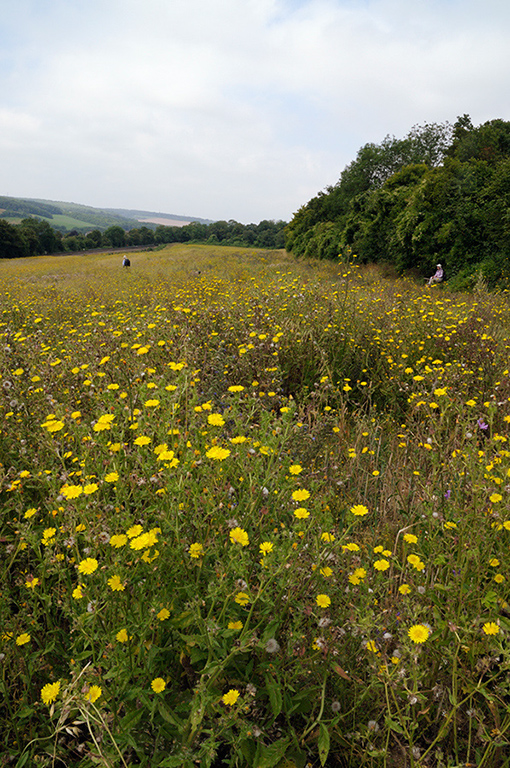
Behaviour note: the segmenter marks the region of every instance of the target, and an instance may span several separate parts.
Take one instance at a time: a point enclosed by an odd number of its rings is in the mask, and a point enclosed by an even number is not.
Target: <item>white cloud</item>
[[[496,117],[510,118],[503,100],[510,60],[507,42],[510,9],[505,0],[177,0],[45,0],[18,0],[0,19],[2,94],[0,98],[0,159],[8,194],[71,200],[96,205],[143,208],[208,217],[257,221],[263,218],[287,218],[321,188],[333,182],[365,141],[380,141],[388,132],[403,136],[415,123],[450,120],[467,111],[475,123]]]

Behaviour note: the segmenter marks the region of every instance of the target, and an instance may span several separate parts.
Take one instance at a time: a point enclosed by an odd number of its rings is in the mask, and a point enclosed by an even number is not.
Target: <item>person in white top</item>
[[[428,284],[430,287],[433,283],[437,283],[442,282],[444,274],[441,264],[437,264],[436,266],[436,270],[435,274],[428,279]]]

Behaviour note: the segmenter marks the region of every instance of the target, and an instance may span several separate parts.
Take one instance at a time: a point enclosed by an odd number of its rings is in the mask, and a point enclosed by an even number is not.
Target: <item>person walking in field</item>
[[[126,257],[128,256],[124,255],[122,265],[124,267],[130,267],[130,260]]]
[[[428,285],[431,286],[435,283],[439,283],[443,281],[444,273],[441,263],[436,265],[436,270],[435,274],[428,279]]]

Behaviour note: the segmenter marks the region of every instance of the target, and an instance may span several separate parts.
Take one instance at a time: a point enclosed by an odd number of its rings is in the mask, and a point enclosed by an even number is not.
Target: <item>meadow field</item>
[[[297,260],[284,252],[176,244],[131,256],[132,269],[123,271],[119,254],[52,256],[0,262],[0,476],[2,504],[0,523],[0,766],[128,767],[369,768],[496,768],[510,765],[509,587],[510,505],[510,303],[508,292],[488,293],[481,282],[472,294],[452,293],[447,285],[430,288],[384,273],[384,268]]]

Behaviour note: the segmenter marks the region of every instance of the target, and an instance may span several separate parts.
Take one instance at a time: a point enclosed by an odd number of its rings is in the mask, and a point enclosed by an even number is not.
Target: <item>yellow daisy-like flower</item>
[[[16,645],[21,646],[30,642],[31,636],[29,633],[21,633],[16,639]]]
[[[25,512],[24,517],[24,519],[29,519],[36,514],[37,510],[36,508],[30,508]]]
[[[190,545],[189,550],[190,557],[197,559],[203,556],[204,554],[203,545],[200,543],[195,542]]]
[[[237,701],[241,693],[236,689],[230,689],[227,693],[222,696],[222,700],[225,705],[229,706],[233,706]]]
[[[109,473],[104,478],[106,482],[111,483],[117,482],[119,479],[119,475],[117,471],[113,471]]]
[[[326,542],[331,543],[336,540],[335,539],[335,535],[331,533],[327,532],[323,532],[321,535],[321,540],[325,541]]]
[[[329,567],[328,566],[320,568],[320,574],[326,578],[330,578],[333,574],[333,570]]]
[[[65,498],[69,500],[77,498],[82,494],[83,490],[82,485],[67,485],[62,487],[60,492]]]
[[[41,540],[43,544],[45,544],[56,535],[56,529],[55,527],[51,527],[51,528],[44,529],[43,534],[42,540]]]
[[[119,548],[124,547],[128,540],[128,536],[125,534],[115,534],[110,537],[109,545],[115,548]]]
[[[390,564],[388,560],[384,559],[376,560],[373,564],[374,568],[379,571],[383,571],[387,570],[390,566]]]
[[[353,515],[358,516],[363,516],[368,515],[369,511],[367,507],[361,504],[360,504],[352,506],[350,510],[350,511]]]
[[[124,591],[125,587],[120,577],[116,574],[108,579],[108,584],[112,591]]]
[[[274,545],[273,543],[268,541],[263,541],[259,546],[259,550],[263,555],[267,555],[269,553],[274,550]]]
[[[299,519],[304,519],[308,518],[310,514],[305,508],[301,507],[300,507],[294,511],[294,516]]]
[[[411,588],[408,584],[404,583],[405,584],[400,585],[398,589],[399,593],[405,595],[409,594],[411,592]]]
[[[143,446],[147,445],[151,442],[151,438],[147,436],[142,436],[137,437],[134,441],[134,444],[138,446]]]
[[[102,688],[97,685],[91,685],[88,691],[85,695],[85,699],[91,703],[93,703],[98,699],[99,699],[102,694]]]
[[[247,546],[249,543],[249,538],[247,532],[243,529],[239,527],[234,527],[230,532],[229,537],[231,542],[239,544],[242,546]]]
[[[289,473],[293,475],[297,475],[301,473],[302,469],[301,465],[297,464],[296,464],[289,466]]]
[[[410,533],[406,533],[403,538],[408,543],[414,544],[417,543],[418,539],[416,535]]]
[[[417,624],[419,625],[414,625],[409,628],[408,633],[409,638],[415,643],[418,644],[424,643],[428,638],[430,634],[429,628],[422,624]]]
[[[121,643],[124,643],[128,641],[128,635],[127,630],[124,628],[117,632],[116,637],[117,641]]]
[[[244,592],[238,592],[234,598],[235,602],[242,606],[244,606],[248,604],[250,599],[248,595]]]
[[[151,539],[150,534],[147,532],[136,537],[131,539],[130,544],[130,548],[137,550],[145,549],[151,546]]]
[[[28,578],[25,582],[25,586],[30,589],[34,589],[40,582],[40,579],[37,577],[30,577],[32,578]]]
[[[126,534],[130,539],[138,536],[142,533],[143,529],[141,525],[139,524],[135,524],[137,525],[132,526],[127,530]]]
[[[487,635],[495,635],[499,633],[500,629],[498,624],[494,622],[488,622],[484,623],[482,628],[484,633]]]
[[[60,681],[53,683],[49,683],[44,686],[41,690],[41,699],[43,703],[47,705],[55,701],[60,691]]]
[[[502,499],[503,498],[501,494],[497,493],[493,493],[489,498],[492,504],[493,503],[497,503],[501,501]]]
[[[330,606],[331,602],[331,600],[329,596],[325,594],[319,594],[316,598],[316,602],[318,606],[322,608],[326,608]]]
[[[170,614],[170,612],[167,608],[163,608],[158,612],[157,617],[160,621],[163,621],[169,618]]]
[[[156,693],[160,693],[165,690],[166,686],[166,684],[163,678],[159,677],[152,680],[151,685],[152,690]]]
[[[220,427],[224,426],[225,422],[221,414],[217,413],[213,413],[208,415],[208,424],[212,426],[216,426]]]
[[[349,551],[358,552],[361,548],[356,544],[353,541],[349,543],[341,546],[344,551]]]
[[[375,641],[371,640],[370,640],[366,642],[366,649],[374,653],[377,653],[378,650]]]
[[[235,393],[240,392],[244,390],[244,386],[240,385],[233,385],[228,387],[228,391],[232,393]]]
[[[78,567],[78,571],[83,574],[88,575],[92,574],[98,567],[98,561],[94,558],[86,558],[80,562]]]
[[[146,401],[145,401],[144,405],[147,407],[158,407],[160,403],[161,402],[157,399],[150,399]]]
[[[309,497],[310,499],[310,494],[308,490],[304,489],[296,489],[292,494],[292,499],[295,501],[306,501]]]
[[[79,600],[79,599],[83,598],[83,589],[81,585],[79,585],[73,589],[72,595],[73,599]]]
[[[231,453],[229,449],[222,448],[218,446],[212,446],[206,453],[206,457],[213,460],[222,461],[226,459]]]
[[[242,630],[244,624],[240,621],[230,621],[228,624],[228,629],[235,630]]]
[[[83,487],[83,493],[87,495],[91,495],[93,493],[97,491],[99,486],[95,483],[91,483],[86,485]]]

